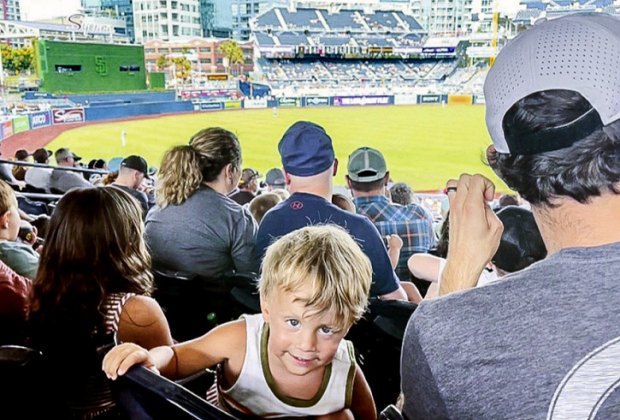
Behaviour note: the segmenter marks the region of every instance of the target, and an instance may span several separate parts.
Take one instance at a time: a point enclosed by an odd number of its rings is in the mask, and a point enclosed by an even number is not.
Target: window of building
[[[60,64],[62,65],[55,65],[55,71],[58,73],[71,73],[80,72],[82,66],[80,65]]]
[[[212,51],[211,48],[212,47],[201,47],[203,48],[199,48],[200,53],[201,52],[210,53]]]
[[[122,65],[119,67],[119,71],[122,72],[139,72],[140,70],[140,66],[136,65]]]

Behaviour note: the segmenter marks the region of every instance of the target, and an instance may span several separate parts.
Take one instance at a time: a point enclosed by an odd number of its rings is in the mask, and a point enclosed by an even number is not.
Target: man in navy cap
[[[357,241],[371,262],[373,270],[373,281],[370,293],[371,297],[380,297],[384,299],[399,299],[406,300],[406,296],[393,270],[384,244],[375,226],[365,217],[347,212],[331,204],[333,185],[333,178],[336,174],[338,165],[332,145],[332,141],[323,128],[313,123],[300,121],[294,124],[286,131],[278,146],[281,157],[287,188],[292,195],[268,212],[262,220],[257,235],[256,248],[261,260],[269,244],[277,238],[290,232],[309,225],[331,223],[344,227]]]

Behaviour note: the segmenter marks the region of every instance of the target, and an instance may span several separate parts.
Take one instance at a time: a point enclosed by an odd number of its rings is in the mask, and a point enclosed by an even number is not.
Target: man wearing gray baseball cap
[[[620,419],[620,261],[620,33],[620,20],[607,14],[575,14],[537,24],[516,37],[501,50],[485,81],[486,121],[493,142],[486,154],[490,165],[506,184],[530,202],[549,254],[548,258],[488,286],[470,289],[495,251],[503,227],[486,203],[494,195],[494,184],[480,175],[463,175],[447,184],[451,206],[448,260],[440,287],[442,295],[454,290],[466,290],[421,304],[409,322],[404,341],[401,365],[406,418],[505,419]]]

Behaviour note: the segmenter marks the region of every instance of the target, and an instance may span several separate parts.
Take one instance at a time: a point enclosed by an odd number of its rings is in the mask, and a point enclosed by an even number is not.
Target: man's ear
[[[291,184],[291,178],[289,174],[286,170],[283,169],[282,171],[283,171],[285,179],[285,185],[287,186]]]
[[[346,183],[350,191],[351,190],[352,190],[351,184],[351,180],[348,175],[345,175],[345,177]]]
[[[386,186],[386,188],[389,183],[390,178],[390,174],[388,170],[385,175],[383,181],[384,179],[384,186]]]
[[[487,162],[493,171],[499,178],[503,180],[503,178],[501,172],[497,169],[495,164],[497,160],[496,156],[497,154],[496,150],[493,144],[492,144],[487,147],[486,152],[486,156]]]
[[[338,159],[336,158],[334,159],[333,168],[333,176],[335,177],[337,175],[338,167]]]
[[[9,225],[10,215],[10,210],[7,210],[7,211],[1,214],[0,215],[0,227],[3,229],[8,229]]]

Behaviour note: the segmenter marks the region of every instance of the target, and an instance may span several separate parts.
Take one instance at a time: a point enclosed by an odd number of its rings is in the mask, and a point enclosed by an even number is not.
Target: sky
[[[68,16],[77,12],[80,7],[80,0],[21,0],[20,8],[21,10],[22,20],[36,20],[62,16]]]

